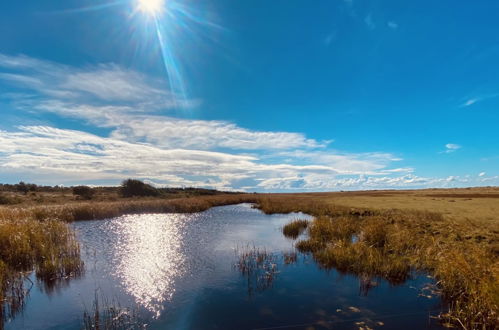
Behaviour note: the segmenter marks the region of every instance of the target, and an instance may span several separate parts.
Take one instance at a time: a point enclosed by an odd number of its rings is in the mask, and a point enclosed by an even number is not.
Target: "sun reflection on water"
[[[114,254],[115,270],[114,276],[118,278],[125,291],[133,297],[138,305],[145,308],[157,317],[161,314],[166,301],[171,300],[175,292],[175,282],[187,271],[186,257],[182,250],[183,233],[186,222],[189,215],[169,214],[151,214],[149,215],[130,215],[119,218],[114,224],[114,228],[119,234],[120,239],[115,246]]]

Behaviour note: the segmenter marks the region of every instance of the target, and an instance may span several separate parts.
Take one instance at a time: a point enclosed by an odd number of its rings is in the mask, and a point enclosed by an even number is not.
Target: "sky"
[[[499,185],[499,2],[490,0],[465,1],[445,0],[395,1],[341,0],[63,0],[0,1],[0,183],[24,181],[50,185],[116,185],[126,178],[137,178],[158,186],[190,186],[241,191],[278,192],[485,186]]]

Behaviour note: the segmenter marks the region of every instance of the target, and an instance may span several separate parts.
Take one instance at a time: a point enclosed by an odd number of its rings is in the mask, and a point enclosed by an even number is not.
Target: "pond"
[[[216,207],[204,212],[192,214],[157,214],[129,215],[107,220],[77,222],[72,224],[80,241],[86,270],[84,275],[55,288],[47,288],[37,282],[31,289],[23,312],[5,323],[6,329],[82,329],[84,310],[91,314],[96,295],[101,307],[114,306],[128,307],[148,329],[384,329],[427,329],[440,328],[432,317],[443,309],[440,299],[424,290],[433,280],[423,274],[415,274],[405,283],[395,286],[379,278],[364,278],[319,268],[310,256],[294,252],[293,241],[283,236],[282,227],[291,220],[311,218],[303,213],[266,215],[248,204]],[[243,269],[241,260],[256,267]]]

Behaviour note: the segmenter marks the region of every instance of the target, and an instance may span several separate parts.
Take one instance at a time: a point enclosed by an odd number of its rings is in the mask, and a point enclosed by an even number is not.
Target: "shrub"
[[[73,194],[80,197],[84,199],[91,200],[95,192],[94,191],[91,187],[85,186],[75,186],[77,187],[73,187]]]
[[[122,184],[120,188],[120,192],[123,197],[146,196],[157,196],[161,193],[154,187],[139,180],[127,179]]]
[[[14,204],[14,201],[9,197],[5,195],[0,193],[0,205],[3,205]]]

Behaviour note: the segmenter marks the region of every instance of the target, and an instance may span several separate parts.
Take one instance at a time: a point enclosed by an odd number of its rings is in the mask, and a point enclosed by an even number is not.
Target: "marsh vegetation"
[[[355,274],[368,277],[379,276],[395,284],[404,282],[415,271],[426,271],[436,278],[438,289],[449,304],[449,311],[440,315],[444,324],[470,329],[495,328],[498,323],[499,271],[497,231],[487,232],[487,226],[479,227],[472,224],[449,219],[438,213],[428,211],[406,210],[380,210],[358,209],[337,206],[313,199],[293,197],[286,198],[281,197],[262,201],[261,206],[267,213],[277,212],[289,212],[298,209],[317,216],[308,228],[308,238],[297,242],[296,247],[301,251],[311,253],[316,261],[324,268],[334,268],[342,272]]]
[[[296,239],[307,227],[309,223],[309,221],[308,220],[296,219],[289,223],[284,226],[282,230],[284,235],[289,238]]]
[[[121,329],[132,330],[145,329],[146,325],[139,318],[137,309],[133,309],[126,307],[122,307],[119,302],[115,299],[110,300],[106,297],[97,289],[95,291],[95,297],[90,310],[85,310],[83,314],[83,330],[90,330],[99,329],[106,330],[116,330]]]
[[[282,228],[284,235],[297,239],[304,230],[308,234],[294,244],[298,250],[311,255],[321,267],[361,276],[371,286],[373,277],[383,278],[395,284],[403,282],[418,271],[429,272],[435,279],[437,284],[434,291],[442,295],[448,303],[449,309],[440,315],[445,324],[470,329],[494,329],[498,323],[499,289],[499,222],[497,206],[498,188],[394,192],[389,191],[300,194],[225,194],[214,192],[176,190],[162,191],[159,195],[142,197],[121,197],[118,188],[93,188],[90,200],[65,188],[37,188],[27,183],[11,188],[2,187],[0,213],[0,280],[3,317],[13,315],[22,308],[30,287],[27,275],[34,271],[38,280],[49,285],[80,275],[83,270],[78,243],[73,232],[66,222],[112,218],[126,214],[179,212],[183,213],[200,212],[216,206],[246,202],[253,203],[267,214],[296,212],[300,211],[315,216],[313,221],[294,221]],[[271,274],[273,256],[263,251],[246,251],[240,264],[242,272],[254,274],[258,271]],[[292,263],[296,261],[296,254],[289,253],[283,260]],[[255,282],[254,288],[265,286]]]

